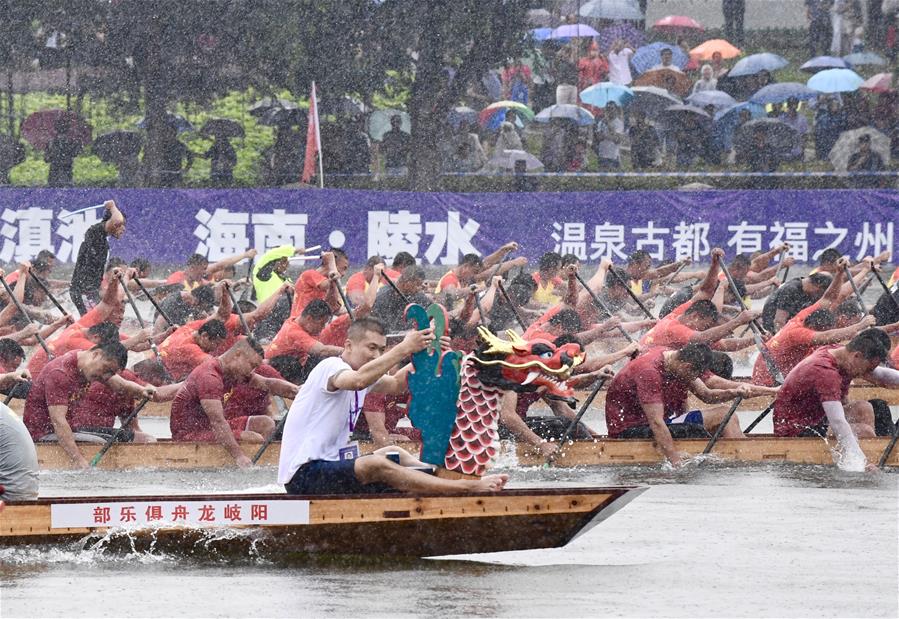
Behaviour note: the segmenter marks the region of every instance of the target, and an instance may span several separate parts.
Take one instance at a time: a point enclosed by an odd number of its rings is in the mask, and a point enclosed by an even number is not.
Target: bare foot
[[[503,489],[509,477],[507,474],[500,474],[498,475],[491,475],[482,477],[480,480],[475,481],[472,490],[476,492],[497,492]]]

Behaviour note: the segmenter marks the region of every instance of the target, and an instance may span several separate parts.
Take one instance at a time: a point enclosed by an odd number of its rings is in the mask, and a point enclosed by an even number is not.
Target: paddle
[[[239,318],[242,327],[245,333],[249,337],[251,333],[242,310],[239,305],[237,300],[230,286],[226,284],[224,287],[230,298],[233,306]]]
[[[782,384],[784,380],[783,376],[764,344],[762,338],[762,328],[758,323],[757,319],[753,319],[749,324],[752,329],[755,344],[763,358],[770,374],[777,384]],[[729,286],[733,295],[737,300],[742,310],[747,311],[746,305],[737,288],[736,283],[731,274],[727,266],[721,260],[720,267],[726,278]]]
[[[331,282],[336,288],[343,303],[343,304],[347,311],[350,321],[355,320],[351,305],[338,279],[333,279]]]
[[[734,401],[732,405],[724,417],[722,421],[718,426],[702,452],[702,454],[708,454],[713,448],[731,418],[735,413],[743,398],[742,396],[738,396]]]
[[[512,311],[520,327],[521,327],[524,332],[527,328],[520,313],[512,301],[505,288],[500,280],[497,284],[498,289],[506,302],[509,304]]]
[[[850,284],[860,306],[864,314],[868,314],[868,311],[861,294],[849,270],[848,266],[843,266],[844,273]]]
[[[588,409],[602,388],[606,381],[606,377],[604,377],[598,381],[589,395],[582,405],[575,417],[568,426],[565,431],[560,440],[560,445],[564,445],[575,430],[581,419]]]
[[[686,267],[688,263],[684,262],[670,275],[666,278],[664,282],[662,282],[660,287],[664,287],[669,286],[680,272]]]
[[[129,303],[133,310],[140,326],[142,330],[147,327],[138,308],[135,300],[132,294],[128,288],[124,279],[123,275],[119,272],[118,279]],[[147,340],[152,351],[162,371],[164,379],[171,384],[176,382],[170,374],[162,361],[160,353],[156,344],[151,336],[148,336]]]
[[[275,437],[282,434],[287,418],[289,412],[283,399],[279,396],[274,396],[274,400],[278,409],[282,416],[278,423],[270,435],[262,444],[251,460],[253,464],[257,463],[267,449],[275,439]]]
[[[893,434],[890,441],[881,456],[878,463],[878,468],[883,469],[899,438],[899,423],[895,423]]]
[[[16,381],[12,387],[11,387],[9,392],[4,400],[3,404],[8,406],[12,399],[13,399],[15,390],[17,386],[18,386],[20,382],[29,382],[27,381]]]
[[[899,301],[894,297],[892,292],[884,281],[877,269],[873,269],[872,272],[889,299],[890,299],[893,305],[899,310]]]
[[[610,308],[592,291],[587,284],[579,274],[575,272],[575,276],[580,283],[592,298],[593,302],[605,312],[610,318],[614,315]],[[636,343],[636,340],[620,325],[617,327],[622,335],[631,343]]]
[[[150,398],[143,398],[139,404],[122,420],[120,428],[113,434],[110,437],[101,449],[90,461],[90,466],[95,467],[105,454],[126,430],[129,425],[133,421],[148,402]]]
[[[33,273],[33,269],[29,269],[29,273],[33,279],[44,292],[45,294],[64,316],[70,314],[63,307],[47,286],[37,275]]]
[[[474,297],[476,307],[479,313],[479,323],[483,326],[487,326],[486,318],[481,304],[481,300],[477,293],[476,286],[472,285],[470,288],[470,292]]]
[[[177,327],[177,325],[171,320],[145,287],[138,277],[134,277],[133,280],[147,297],[156,310],[170,326]]]
[[[14,295],[12,290],[6,280],[4,276],[0,275],[0,282],[7,294],[18,310],[31,325],[34,322],[24,308],[22,304]],[[39,332],[35,332],[35,337],[41,346],[45,351],[49,359],[53,359],[53,355],[44,339]]]
[[[381,275],[392,289],[397,293],[406,305],[410,304],[408,297],[401,292],[391,277],[384,272],[382,272]]]
[[[783,271],[783,275],[781,280],[781,284],[784,284],[787,280],[789,273],[790,268],[788,265]]]
[[[241,300],[244,301],[248,300],[253,287],[252,284],[252,273],[254,265],[254,261],[251,257],[248,263],[247,273],[245,279],[247,286],[241,295]]]
[[[613,276],[625,289],[634,302],[635,302],[644,313],[648,319],[652,320],[654,317],[643,303],[617,272],[613,266],[608,270]]]
[[[772,403],[768,405],[756,419],[751,422],[743,432],[748,435],[772,410],[774,406],[774,400]]]
[[[105,208],[105,203],[103,204],[93,205],[72,211],[64,214],[58,215],[58,219],[67,219],[74,216],[74,215],[101,208]]]

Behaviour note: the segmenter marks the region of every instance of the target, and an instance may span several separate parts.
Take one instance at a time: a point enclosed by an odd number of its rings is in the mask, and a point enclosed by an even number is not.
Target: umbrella
[[[610,50],[615,41],[620,39],[629,47],[636,49],[643,45],[645,41],[644,33],[629,23],[618,21],[607,27],[600,30],[597,39],[598,44],[601,49],[606,51]]]
[[[760,118],[746,123],[738,128],[735,135],[735,150],[739,154],[756,148],[754,136],[757,131],[763,131],[765,135],[765,143],[776,152],[783,155],[789,154],[796,146],[800,137],[796,130],[780,120],[768,118]]]
[[[92,146],[93,153],[106,163],[114,163],[126,155],[135,155],[141,150],[143,142],[143,137],[141,133],[134,131],[113,131],[97,137]]]
[[[672,63],[682,69],[687,65],[690,59],[684,51],[679,47],[665,43],[657,42],[642,47],[637,50],[631,60],[632,65],[637,73],[643,73],[651,69],[657,65],[661,64],[661,50],[668,49],[672,51]]]
[[[629,104],[628,109],[632,111],[641,111],[648,116],[653,117],[661,113],[669,106],[682,103],[680,99],[663,89],[649,86],[639,87],[632,88],[634,97]]]
[[[809,88],[826,93],[853,92],[859,89],[864,82],[863,78],[850,69],[828,69],[817,73],[808,80],[807,84]]]
[[[584,89],[579,96],[581,101],[587,104],[604,109],[610,102],[622,106],[628,102],[634,97],[634,93],[629,87],[610,82],[602,82]]]
[[[690,92],[694,82],[688,77],[684,73],[670,69],[656,69],[645,72],[632,82],[637,86],[653,86],[665,89],[672,93],[680,96],[684,96]]]
[[[553,29],[549,27],[543,27],[530,30],[531,35],[535,41],[543,41],[549,39],[553,31]]]
[[[244,137],[245,133],[244,128],[241,124],[231,119],[219,118],[214,118],[207,121],[203,126],[200,132],[202,136],[217,136],[225,138],[231,138]]]
[[[585,24],[575,23],[577,24],[566,24],[558,27],[553,30],[548,38],[551,39],[565,39],[576,38],[593,37],[598,36],[598,32],[590,26]]]
[[[369,118],[369,135],[376,141],[381,141],[386,133],[391,130],[391,119],[395,116],[399,116],[401,120],[400,129],[406,133],[411,133],[411,119],[408,113],[403,111],[391,109],[373,111]]]
[[[516,161],[524,160],[526,170],[531,171],[539,169],[544,166],[537,157],[523,150],[503,150],[501,154],[494,154],[489,163],[491,167],[508,170],[514,170]]]
[[[544,26],[551,22],[552,17],[549,11],[543,8],[527,10],[527,19],[528,23],[537,26]]]
[[[297,108],[296,104],[286,99],[265,97],[248,108],[246,109],[252,116],[261,117],[265,115],[269,110],[274,108],[279,109],[295,109]]]
[[[612,20],[626,20],[637,21],[642,20],[644,16],[636,0],[593,0],[581,6],[579,11],[579,15],[586,18]]]
[[[713,132],[720,141],[723,146],[724,150],[730,150],[732,144],[733,134],[740,121],[740,112],[745,109],[748,110],[752,119],[762,118],[766,117],[766,111],[764,106],[748,102],[742,102],[720,111],[715,114]]]
[[[773,72],[789,65],[789,62],[784,58],[778,55],[766,52],[748,56],[738,61],[728,73],[728,77],[735,77],[753,75],[763,71]]]
[[[867,80],[861,85],[860,89],[871,92],[880,93],[892,92],[893,90],[892,85],[893,77],[892,73],[880,73],[873,76]]]
[[[791,98],[802,100],[807,100],[816,98],[819,93],[809,88],[802,84],[794,82],[779,83],[771,84],[760,89],[751,96],[750,101],[758,104],[781,103]]]
[[[686,97],[687,102],[699,107],[704,107],[708,105],[712,105],[717,109],[722,109],[731,107],[737,104],[736,100],[728,94],[722,91],[716,90],[702,91]]]
[[[275,126],[286,127],[300,125],[305,123],[307,116],[305,111],[297,108],[292,108],[270,107],[262,116],[258,123],[267,126]]]
[[[176,128],[177,133],[182,133],[196,130],[195,129],[192,124],[184,117],[178,114],[166,113],[165,118],[166,123]],[[146,118],[141,118],[135,125],[140,129],[147,129],[147,123]]]
[[[323,112],[340,116],[351,117],[356,117],[364,114],[368,111],[363,103],[352,97],[345,95],[335,102],[329,102],[324,108]]]
[[[886,59],[876,53],[870,52],[857,52],[844,56],[843,59],[852,66],[861,66],[865,65],[884,66],[888,64]]]
[[[800,67],[801,70],[808,73],[816,73],[823,70],[837,68],[849,68],[848,62],[840,58],[831,56],[819,56],[809,60]]]
[[[577,125],[582,126],[592,125],[595,121],[593,114],[584,108],[571,104],[555,104],[540,111],[534,118],[535,122],[548,123],[554,119],[566,119],[574,121]]]
[[[724,39],[713,39],[705,42],[690,50],[690,57],[700,61],[711,60],[713,56],[716,52],[721,54],[722,59],[729,59],[737,57],[741,55],[742,51]]]
[[[479,114],[479,122],[482,127],[496,129],[501,122],[505,120],[506,112],[510,110],[514,111],[518,117],[522,116],[527,120],[532,120],[534,117],[534,112],[527,106],[518,102],[505,100],[493,103],[484,108]]]
[[[862,128],[846,131],[841,134],[832,148],[829,155],[829,160],[837,171],[846,171],[850,157],[857,151],[859,138],[863,135],[869,136],[871,140],[871,150],[879,154],[886,166],[890,164],[890,138],[879,131],[870,127],[862,127]]]
[[[23,138],[38,150],[44,150],[51,141],[57,136],[56,125],[57,121],[65,119],[69,122],[67,137],[76,141],[85,146],[91,142],[92,132],[92,127],[73,112],[56,109],[35,111],[22,121],[20,128],[20,132]]]
[[[448,114],[447,121],[454,129],[458,129],[460,125],[464,122],[474,125],[478,120],[478,115],[477,111],[466,106],[456,106]]]
[[[682,104],[676,104],[665,109],[662,115],[664,120],[670,125],[679,124],[696,121],[703,123],[711,123],[712,117],[702,109],[695,106]]]
[[[692,30],[704,30],[703,26],[698,22],[689,17],[683,16],[670,15],[660,19],[653,24],[652,28],[656,30],[669,32],[673,31]]]

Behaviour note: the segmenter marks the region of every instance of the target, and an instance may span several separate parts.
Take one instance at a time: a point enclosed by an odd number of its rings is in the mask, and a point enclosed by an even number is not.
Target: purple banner
[[[195,251],[215,260],[255,247],[260,253],[279,245],[342,247],[356,266],[375,253],[390,258],[399,251],[409,251],[423,264],[453,265],[468,252],[487,254],[511,239],[520,242],[522,253],[534,260],[547,250],[574,254],[593,263],[606,256],[618,263],[635,249],[644,249],[660,261],[688,257],[701,262],[716,245],[732,254],[765,249],[785,241],[791,243],[793,256],[800,262],[814,261],[825,248],[834,247],[855,259],[897,248],[894,230],[899,212],[899,192],[868,190],[519,193],[462,194],[327,190],[234,190],[0,189],[0,261],[7,263],[31,258],[42,249],[52,249],[63,262],[73,262],[86,229],[98,220],[100,209],[61,219],[68,212],[114,198],[127,215],[127,234],[121,241],[111,240],[112,255],[129,260],[142,255],[156,264],[179,265]]]

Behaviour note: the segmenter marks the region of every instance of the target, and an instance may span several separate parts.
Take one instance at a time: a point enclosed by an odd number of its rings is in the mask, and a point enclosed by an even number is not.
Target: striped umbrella
[[[619,21],[607,27],[600,30],[597,39],[600,49],[607,51],[611,49],[613,44],[619,39],[625,42],[625,44],[633,49],[637,49],[645,43],[645,36],[643,32],[633,26],[632,24]]]
[[[515,112],[518,117],[527,120],[533,120],[535,113],[529,107],[521,103],[514,101],[505,100],[493,103],[484,108],[479,114],[478,120],[481,126],[488,129],[496,129],[505,119],[507,111],[511,110]]]
[[[662,42],[657,42],[642,47],[637,50],[631,60],[631,64],[637,73],[641,74],[653,68],[661,63],[661,52],[664,48],[672,51],[672,63],[682,70],[688,64],[690,59],[687,55],[680,47]]]

